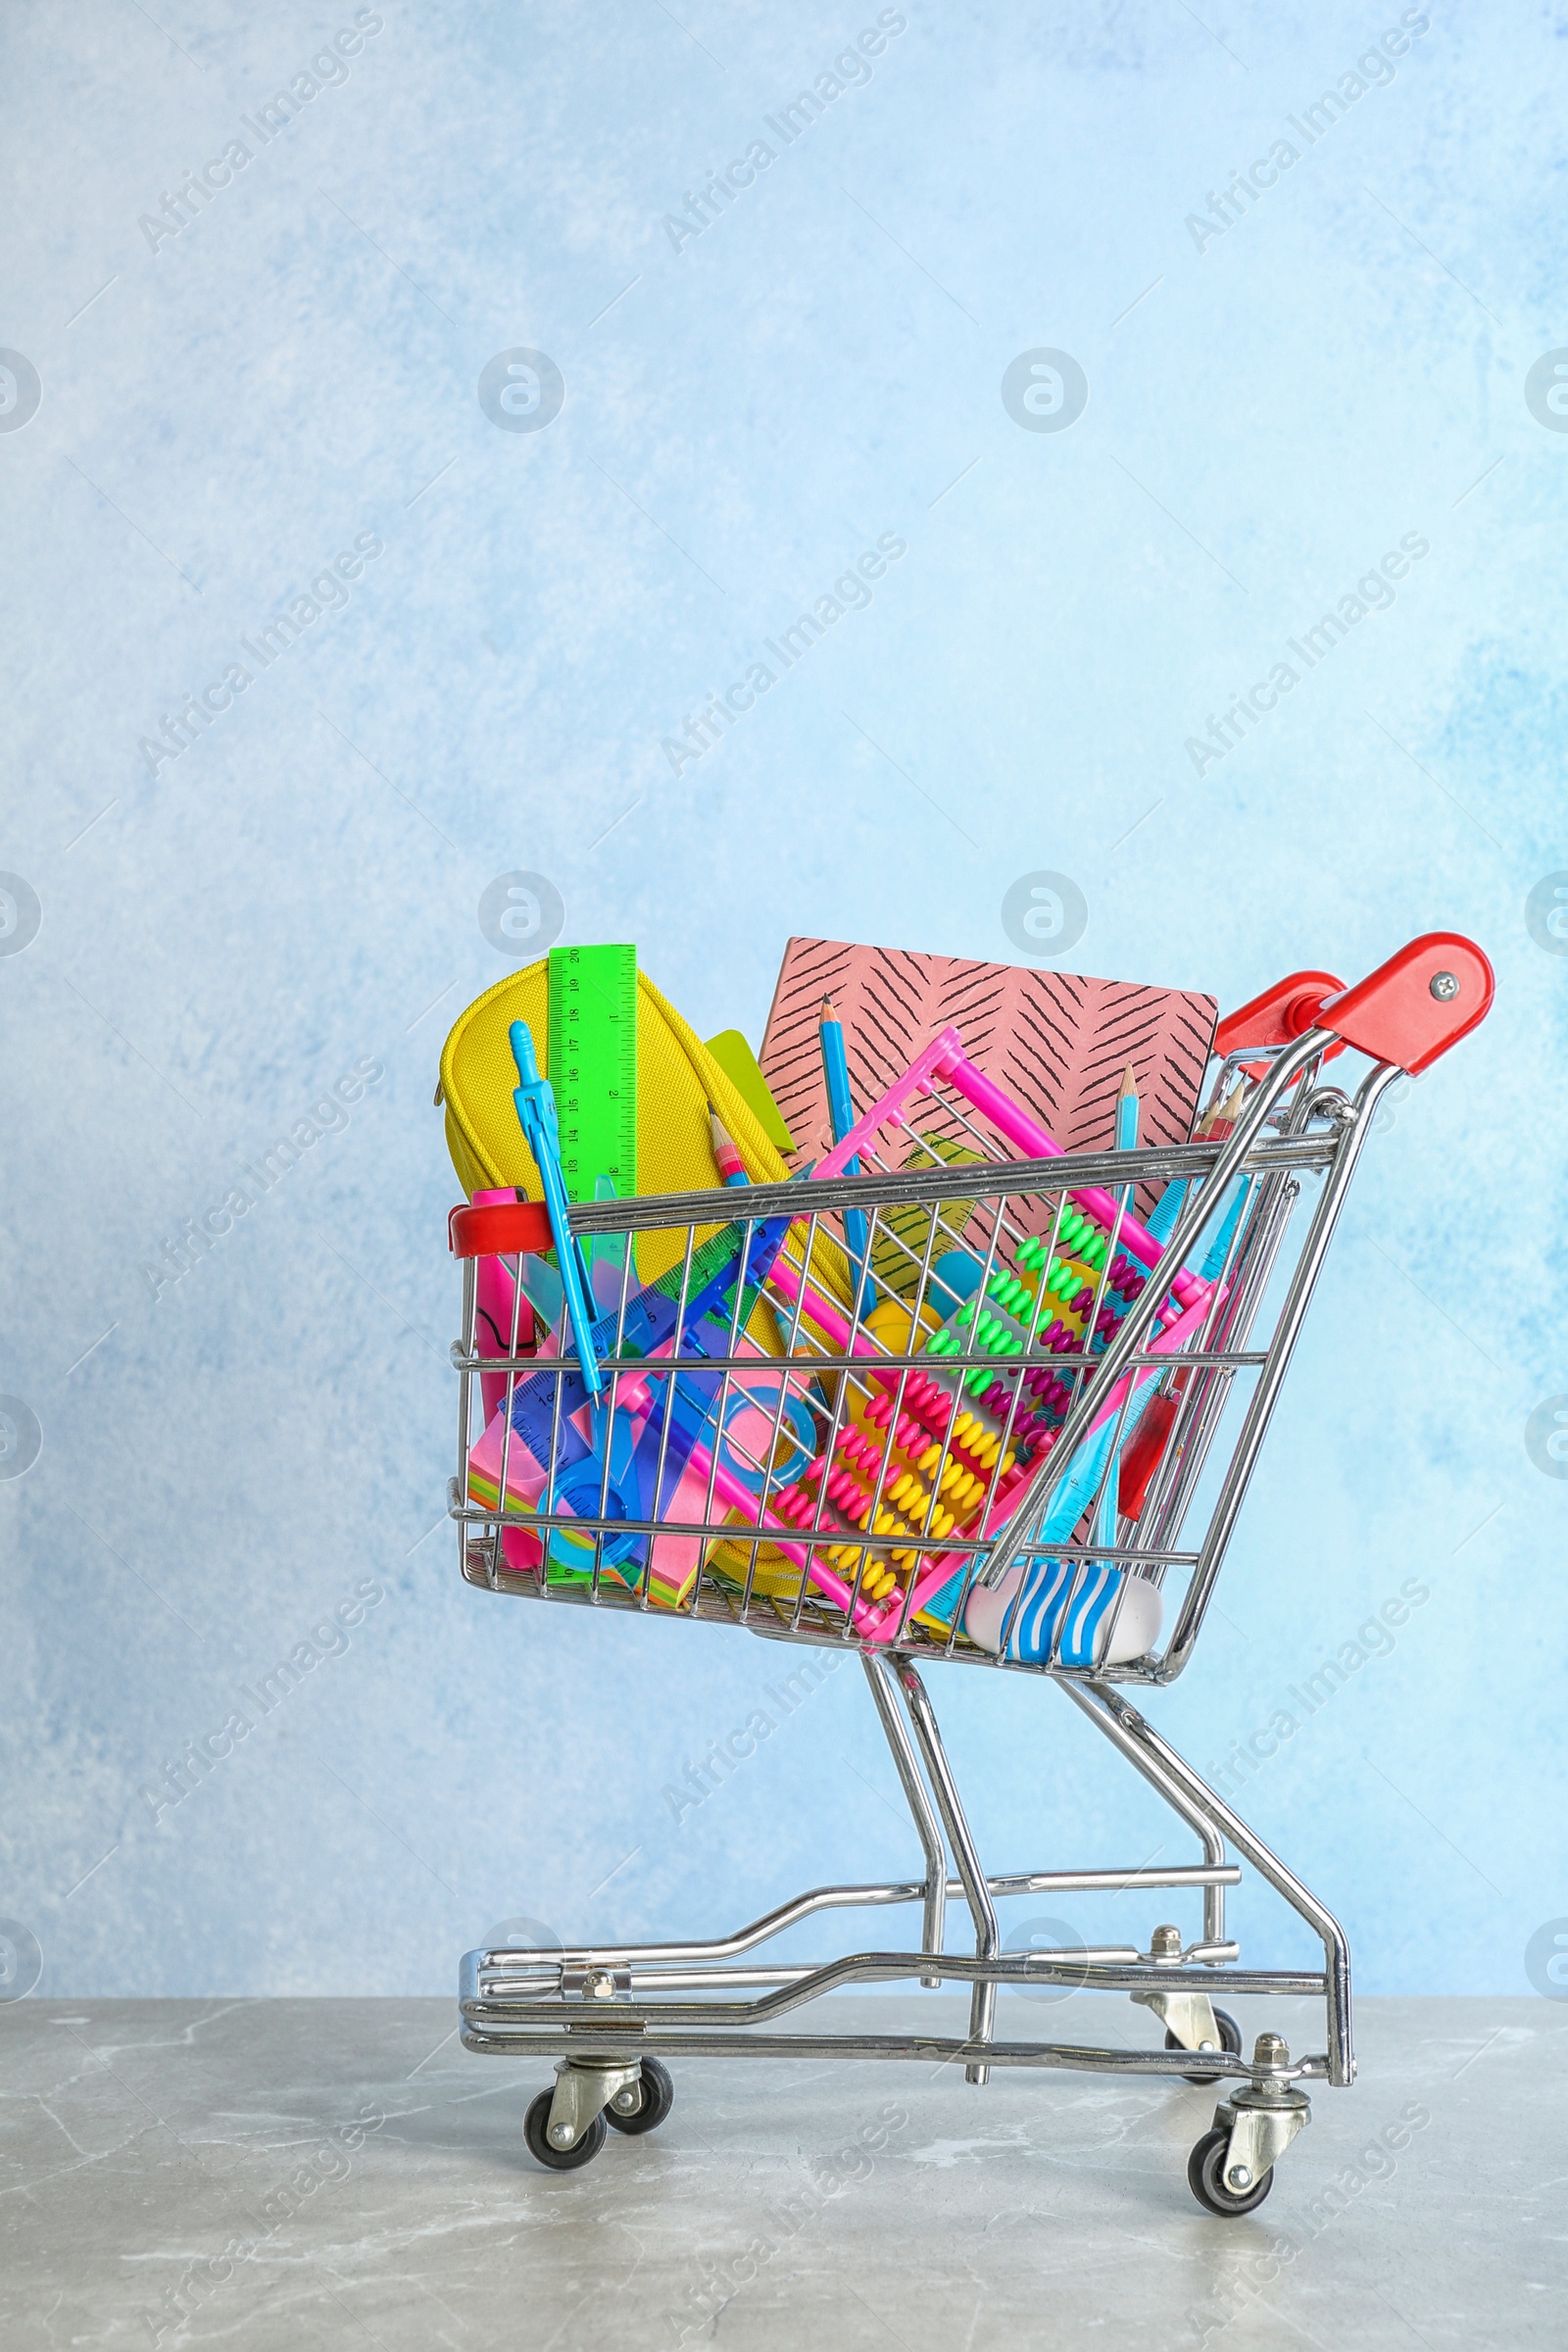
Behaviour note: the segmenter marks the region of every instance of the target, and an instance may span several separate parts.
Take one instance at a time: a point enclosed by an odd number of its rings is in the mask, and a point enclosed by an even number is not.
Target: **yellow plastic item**
[[[731,1028],[707,1041],[707,1047],[754,1107],[766,1134],[780,1152],[792,1154],[795,1149],[793,1136],[785,1123],[750,1045],[742,1032]]]
[[[638,1197],[704,1191],[714,1193],[715,1221],[697,1230],[697,1248],[744,1206],[742,1198],[720,1186],[712,1153],[709,1102],[713,1103],[754,1183],[782,1182],[790,1175],[747,1097],[647,975],[638,968]],[[439,1069],[448,1148],[464,1193],[513,1187],[536,1201],[544,1197],[538,1171],[522,1137],[512,1097],[517,1081],[508,1034],[514,1019],[527,1024],[542,1074],[548,1076],[548,958],[508,975],[464,1010],[446,1040]],[[638,1280],[650,1283],[682,1261],[688,1228],[640,1228],[635,1244]],[[851,1296],[849,1263],[824,1226],[811,1246],[810,1266],[813,1284],[847,1310]],[[802,1571],[771,1545],[761,1544],[757,1592],[794,1596]],[[784,1352],[775,1313],[760,1299],[746,1326],[748,1336],[770,1355]],[[709,1559],[743,1583],[753,1546],[734,1542],[715,1544]],[[801,1328],[802,1350],[811,1348],[809,1319]],[[791,1228],[798,1257],[805,1228]],[[802,1209],[809,1205],[809,1187],[802,1186]]]
[[[640,1196],[720,1189],[712,1154],[709,1102],[714,1105],[754,1183],[784,1181],[789,1172],[744,1094],[652,981],[638,969],[638,1183]],[[521,1134],[512,1099],[518,1081],[509,1043],[510,1023],[521,1019],[530,1031],[540,1071],[548,1077],[548,958],[506,976],[463,1011],[445,1042],[440,1070],[449,1152],[466,1196],[482,1189],[518,1188],[534,1201],[544,1198],[539,1174]],[[681,1260],[686,1240],[683,1228],[638,1235],[638,1276],[650,1282]],[[822,1287],[847,1300],[848,1284],[819,1240],[811,1262]]]
[[[864,1320],[864,1331],[890,1354],[899,1355],[917,1352],[930,1333],[941,1328],[943,1318],[929,1302],[921,1303],[917,1317],[908,1304],[898,1298],[883,1298]],[[849,1385],[848,1413],[855,1425],[870,1427],[867,1416],[878,1391],[852,1381]],[[910,1339],[918,1321],[919,1337]]]
[[[771,1544],[763,1542],[757,1545],[758,1561],[752,1592],[771,1598],[794,1601],[803,1576],[800,1566]],[[744,1589],[752,1557],[753,1544],[738,1539],[717,1542],[708,1556],[707,1567],[720,1571],[738,1590]],[[732,1511],[725,1516],[740,1524],[740,1514]]]
[[[923,1333],[927,1335],[941,1328],[943,1318],[929,1302],[921,1303],[917,1318],[906,1303],[898,1299],[884,1299],[865,1317],[864,1328],[890,1354],[916,1353],[921,1342],[910,1343],[910,1334],[917,1319]]]

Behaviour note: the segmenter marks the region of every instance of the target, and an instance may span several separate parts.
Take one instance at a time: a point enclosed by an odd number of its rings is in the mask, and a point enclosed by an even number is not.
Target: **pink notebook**
[[[1068,1151],[1108,1150],[1114,1143],[1115,1104],[1124,1069],[1131,1062],[1141,1095],[1140,1142],[1146,1146],[1189,1141],[1217,1016],[1217,1000],[1203,994],[797,936],[787,944],[760,1056],[761,1069],[797,1143],[796,1166],[820,1158],[832,1140],[818,1038],[822,999],[830,995],[843,1028],[852,1091],[858,1112],[880,1098],[942,1025],[956,1024],[968,1054]]]

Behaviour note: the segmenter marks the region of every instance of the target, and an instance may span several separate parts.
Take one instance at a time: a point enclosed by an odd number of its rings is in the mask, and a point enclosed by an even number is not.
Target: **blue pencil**
[[[838,1144],[856,1123],[842,1030],[830,999],[824,997],[819,1022],[819,1039],[828,1098],[829,1111],[834,1143]],[[875,1301],[875,1292],[869,1278],[867,1222],[863,1211],[845,1210],[845,1229],[857,1277],[858,1312],[868,1311]],[[853,1177],[860,1172],[858,1156],[852,1154],[842,1172]]]
[[[1125,1067],[1116,1108],[1115,1147],[1118,1151],[1136,1150],[1138,1146],[1140,1105],[1135,1072],[1130,1064]]]

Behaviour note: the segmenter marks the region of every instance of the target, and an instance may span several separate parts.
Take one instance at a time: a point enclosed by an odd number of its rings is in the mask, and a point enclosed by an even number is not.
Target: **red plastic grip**
[[[1222,1058],[1242,1049],[1286,1046],[1315,1024],[1325,1000],[1343,994],[1346,984],[1335,976],[1318,970],[1294,973],[1222,1020],[1214,1035],[1213,1052]]]
[[[449,1249],[459,1258],[549,1250],[554,1241],[548,1211],[542,1202],[516,1200],[494,1203],[459,1205],[449,1215]]]
[[[1414,940],[1352,989],[1322,971],[1294,973],[1219,1023],[1212,1050],[1222,1057],[1250,1048],[1284,1046],[1316,1026],[1341,1041],[1326,1057],[1348,1046],[1416,1076],[1483,1020],[1495,994],[1493,969],[1482,949],[1460,935],[1439,931]]]
[[[1395,1064],[1412,1076],[1420,1074],[1485,1018],[1494,995],[1494,975],[1485,952],[1461,935],[1437,931],[1414,940],[1355,987],[1320,1007],[1318,1024],[1376,1060]]]

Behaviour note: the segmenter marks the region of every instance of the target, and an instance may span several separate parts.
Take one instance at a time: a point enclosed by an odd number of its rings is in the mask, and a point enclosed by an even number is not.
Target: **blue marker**
[[[589,1276],[579,1244],[569,1229],[567,1196],[560,1159],[558,1111],[551,1083],[538,1072],[529,1029],[519,1020],[510,1026],[510,1044],[520,1082],[514,1094],[514,1103],[524,1138],[540,1173],[567,1310],[588,1395],[597,1400],[603,1387],[594,1350],[592,1328],[594,1319],[588,1303]]]

